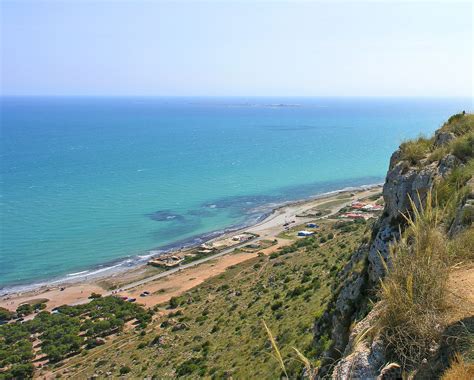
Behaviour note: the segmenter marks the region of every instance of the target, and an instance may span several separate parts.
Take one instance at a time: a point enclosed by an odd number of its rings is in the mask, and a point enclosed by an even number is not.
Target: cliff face
[[[437,160],[428,159],[427,155],[416,162],[406,158],[401,146],[391,157],[383,191],[385,207],[382,215],[373,227],[371,243],[361,246],[359,250],[353,254],[350,262],[339,278],[341,284],[338,289],[334,289],[333,298],[328,309],[314,325],[314,333],[315,343],[323,335],[329,335],[332,341],[332,347],[322,355],[332,358],[320,368],[319,376],[324,376],[332,370],[333,378],[339,379],[360,378],[385,378],[380,369],[388,362],[384,352],[384,346],[378,336],[373,336],[370,343],[357,339],[360,334],[373,324],[378,312],[377,306],[369,312],[368,300],[373,298],[377,287],[385,274],[385,261],[390,266],[389,250],[390,244],[399,238],[405,227],[405,220],[402,215],[411,212],[411,199],[417,207],[424,204],[428,192],[432,190],[435,183],[447,177],[454,168],[462,164],[458,158],[450,153],[444,154]],[[466,221],[466,215],[474,215],[474,191],[459,206],[450,230],[453,234],[462,229]],[[456,137],[453,132],[447,132],[442,129],[437,131],[433,141],[433,148],[440,151]],[[363,262],[363,270],[356,272],[352,270],[357,264],[359,268]],[[331,361],[340,360],[333,370]],[[365,316],[364,318],[350,330],[351,325]],[[400,369],[389,368],[396,371]]]
[[[383,189],[383,196],[385,204],[384,212],[374,228],[375,235],[370,248],[368,256],[369,265],[368,274],[372,285],[376,285],[386,272],[382,260],[388,261],[390,242],[398,238],[400,232],[405,226],[403,215],[411,211],[411,200],[417,208],[424,205],[428,192],[432,190],[434,183],[446,177],[460,162],[454,155],[448,154],[437,161],[431,162],[427,159],[423,159],[415,166],[403,158],[400,148],[392,154]],[[439,148],[451,141],[451,134],[437,132],[435,139],[435,148]]]

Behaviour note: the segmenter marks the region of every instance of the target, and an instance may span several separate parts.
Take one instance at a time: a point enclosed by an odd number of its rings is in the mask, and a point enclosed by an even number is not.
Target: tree
[[[13,313],[7,309],[2,307],[0,307],[0,322],[8,321],[12,319],[13,317]]]
[[[16,379],[29,379],[33,377],[34,368],[33,364],[29,363],[25,363],[27,364],[17,364],[15,365],[8,371],[6,378],[9,378],[8,374],[9,375],[11,375],[11,378]]]
[[[29,304],[21,304],[16,310],[17,315],[21,317],[28,315],[32,313],[33,313],[33,307]]]
[[[173,309],[179,306],[179,301],[177,297],[171,297],[169,303],[169,308]]]

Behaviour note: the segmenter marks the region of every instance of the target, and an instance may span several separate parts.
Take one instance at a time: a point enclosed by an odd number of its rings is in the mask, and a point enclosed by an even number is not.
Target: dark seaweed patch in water
[[[201,223],[196,217],[192,219],[186,219],[186,222],[182,223],[170,224],[164,225],[157,230],[151,233],[153,238],[159,240],[166,240],[180,238],[184,235],[186,235],[194,232],[200,227]]]
[[[383,179],[379,177],[365,177],[363,178],[335,181],[322,181],[303,185],[283,187],[279,189],[272,195],[247,195],[231,196],[218,199],[211,203],[206,203],[201,206],[204,208],[211,209],[226,209],[231,216],[241,216],[243,213],[249,215],[261,212],[258,207],[266,205],[278,204],[282,202],[292,201],[326,193],[338,189],[343,189],[347,187],[356,187],[368,184],[380,183]]]
[[[177,221],[181,222],[185,221],[185,217],[181,215],[171,212],[173,211],[167,210],[160,210],[155,212],[147,214],[146,215],[147,217],[155,221]]]
[[[187,215],[195,216],[200,217],[210,217],[214,215],[213,210],[212,208],[203,208],[199,209],[189,210],[187,213]]]

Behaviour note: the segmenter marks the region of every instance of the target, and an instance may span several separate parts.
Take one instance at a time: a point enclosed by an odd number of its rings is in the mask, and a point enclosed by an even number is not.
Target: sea
[[[451,114],[472,109],[472,98],[369,98],[191,97],[1,97],[0,106],[0,291],[5,292],[66,279],[76,279],[130,267],[145,262],[150,255],[174,248],[200,243],[222,232],[257,222],[279,204],[342,189],[384,182],[390,155],[404,139],[432,134]]]

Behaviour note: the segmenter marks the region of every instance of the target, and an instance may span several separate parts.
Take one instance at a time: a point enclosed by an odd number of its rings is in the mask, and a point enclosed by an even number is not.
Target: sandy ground
[[[470,317],[474,315],[474,264],[467,264],[453,271],[449,277],[448,288],[450,299],[452,306],[452,310],[449,314],[449,322],[454,322],[462,319],[466,317]]]
[[[166,302],[173,296],[178,296],[200,284],[209,278],[216,276],[223,272],[229,267],[247,260],[256,257],[257,253],[250,253],[240,252],[231,254],[203,263],[198,266],[187,269],[137,287],[118,294],[136,298],[139,303],[149,307]],[[278,244],[261,251],[262,253],[269,254],[277,250],[278,248],[292,243],[292,240],[279,239]],[[140,297],[140,293],[146,290],[152,295],[145,297]]]
[[[126,273],[119,275],[126,279],[130,284],[122,287],[123,291],[115,292],[119,294],[137,298],[137,301],[147,306],[152,306],[169,300],[172,296],[176,296],[198,285],[207,279],[223,272],[228,267],[255,257],[258,253],[233,253],[229,250],[201,261],[205,262],[193,264],[186,268],[148,277],[142,278],[147,273],[145,268],[138,268]],[[298,218],[295,216],[327,202],[335,201],[339,199],[342,203],[329,207],[333,214],[346,204],[350,204],[354,200],[361,199],[380,192],[380,186],[367,190],[357,191],[353,196],[350,192],[338,193],[322,198],[297,202],[277,208],[270,216],[263,221],[251,227],[231,233],[233,235],[247,231],[260,235],[257,241],[261,239],[275,239],[284,229],[283,224],[296,220],[297,224],[316,219],[312,217]],[[88,297],[93,291],[104,295],[113,294],[99,285],[107,282],[107,279],[98,279],[94,282],[88,283],[78,283],[62,285],[63,291],[60,285],[48,288],[41,288],[33,291],[5,296],[0,301],[0,306],[14,311],[21,304],[37,299],[47,299],[47,311],[61,305],[83,303],[88,301]],[[291,241],[279,238],[277,244],[261,251],[265,254],[269,254],[280,247],[291,243]],[[145,289],[153,294],[146,297],[138,297]],[[229,236],[222,236],[214,240],[225,239]],[[346,195],[349,200],[342,200],[342,195]]]

